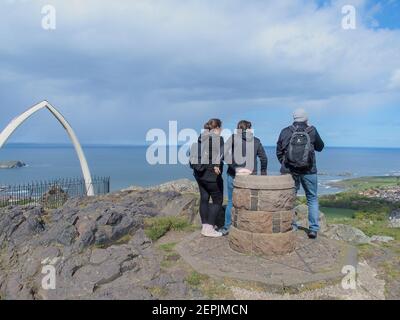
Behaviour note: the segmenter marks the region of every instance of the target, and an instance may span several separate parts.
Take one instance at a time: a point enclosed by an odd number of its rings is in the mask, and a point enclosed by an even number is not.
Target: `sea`
[[[91,145],[84,145],[83,147],[93,176],[110,177],[112,192],[132,186],[151,186],[178,179],[184,178],[193,179],[192,171],[187,164],[149,164],[146,158],[147,146]],[[14,169],[0,169],[0,186],[22,184],[39,181],[53,180],[60,178],[68,178],[81,177],[80,165],[72,146],[66,145],[24,144],[8,143],[0,152],[0,161],[18,160],[26,163],[25,167]],[[400,176],[400,149],[327,147],[323,152],[317,154],[317,159],[319,174],[319,194],[337,193],[342,189],[332,186],[332,182],[365,176]],[[279,164],[276,158],[274,147],[265,147],[269,160],[268,174],[273,175],[279,175]]]

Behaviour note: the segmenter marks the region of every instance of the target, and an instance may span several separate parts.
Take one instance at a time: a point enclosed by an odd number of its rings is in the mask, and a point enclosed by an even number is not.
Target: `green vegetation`
[[[163,251],[167,253],[169,253],[173,251],[177,243],[175,242],[171,242],[173,243],[167,243],[159,245],[159,248]]]
[[[323,207],[333,208],[350,209],[359,212],[373,213],[379,215],[385,216],[390,213],[395,206],[391,203],[383,199],[371,198],[361,195],[353,191],[349,191],[336,194],[326,195],[320,197],[320,206]]]
[[[347,224],[362,230],[367,236],[378,235],[390,236],[400,241],[400,230],[391,228],[388,227],[388,214],[394,209],[394,205],[382,199],[369,198],[361,196],[351,191],[332,195],[322,196],[320,201],[321,205],[321,211],[326,212],[326,216],[328,223],[341,224]]]
[[[175,252],[170,252],[166,254],[160,264],[161,267],[166,269],[171,268],[177,264],[177,263],[181,258],[179,254]]]
[[[148,289],[153,297],[157,297],[161,298],[166,296],[168,293],[167,289],[159,287],[152,287]]]
[[[182,217],[171,216],[169,217],[157,217],[145,219],[145,233],[150,239],[154,241],[160,238],[165,235],[168,231],[172,230],[179,231],[185,231],[190,230],[194,227],[188,223],[187,219]]]
[[[181,258],[179,254],[178,253],[174,251],[174,249],[177,243],[176,242],[172,242],[170,243],[161,244],[157,247],[164,252],[163,261],[162,259],[161,264],[160,264],[162,268],[169,268],[173,267],[176,263]]]
[[[217,279],[210,277],[206,275],[203,275],[193,270],[186,278],[186,282],[191,286],[199,290],[209,299],[232,299],[232,293],[228,285],[225,284],[225,279]]]
[[[396,229],[388,228],[388,217],[390,213],[395,207],[395,205],[382,199],[370,198],[360,195],[353,191],[349,191],[331,195],[325,195],[320,198],[321,211],[326,212],[326,217],[329,223],[340,224],[348,224],[361,230],[368,236],[377,235],[382,235],[394,237],[396,239],[400,240],[400,230]]]
[[[320,209],[326,216],[329,221],[329,219],[340,218],[354,218],[356,213],[356,211],[351,209],[339,208],[321,207]]]
[[[390,176],[384,176],[382,177],[364,177],[351,179],[347,179],[333,183],[332,182],[332,186],[361,191],[359,190],[364,190],[377,188],[397,186],[400,186],[400,177],[398,176],[394,177]]]
[[[378,235],[390,236],[400,241],[400,229],[388,228],[388,216],[394,209],[398,208],[398,204],[393,203],[383,199],[370,197],[360,194],[360,191],[400,185],[400,177],[366,177],[364,178],[351,179],[340,182],[341,186],[349,189],[338,194],[324,195],[320,197],[320,202],[321,210],[325,213],[329,223],[342,224],[348,224],[361,230],[368,236]]]
[[[369,218],[361,217],[356,217],[352,219],[350,218],[338,218],[328,219],[328,223],[339,224],[347,224],[359,229],[364,232],[368,236],[379,235],[392,237],[397,240],[400,240],[400,229],[396,228],[389,228],[387,221],[379,219],[379,220],[374,218],[370,219]]]
[[[195,271],[193,271],[187,276],[186,281],[189,285],[196,287],[201,285],[201,283],[209,278],[208,276],[202,275],[199,273]]]
[[[389,280],[397,280],[397,282],[400,278],[400,272],[399,268],[400,258],[396,257],[393,262],[393,260],[389,260],[382,263],[381,266],[383,269],[386,276],[387,278],[388,276]]]
[[[24,200],[15,201],[15,202],[4,203],[0,203],[0,208],[2,208],[7,207],[11,205],[16,206],[20,206],[27,205],[35,202],[33,201],[28,199],[24,199]]]

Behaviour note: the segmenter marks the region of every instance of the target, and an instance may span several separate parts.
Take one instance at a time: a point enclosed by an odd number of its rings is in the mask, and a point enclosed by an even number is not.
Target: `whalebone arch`
[[[90,170],[84,153],[80,143],[74,131],[62,114],[47,101],[43,101],[33,106],[23,113],[17,117],[12,120],[0,134],[0,149],[3,147],[11,136],[16,130],[19,127],[34,114],[39,111],[43,109],[47,109],[58,121],[66,131],[74,147],[79,160],[82,172],[86,187],[86,192],[88,196],[93,196],[94,192]]]

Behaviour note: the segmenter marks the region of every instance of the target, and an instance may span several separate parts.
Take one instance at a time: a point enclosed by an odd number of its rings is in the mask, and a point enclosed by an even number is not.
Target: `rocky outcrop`
[[[372,242],[376,242],[387,243],[395,240],[394,238],[389,236],[385,236],[373,235],[372,237],[371,235],[370,241]]]
[[[123,190],[124,191],[132,191],[149,190],[163,192],[167,192],[190,193],[196,193],[196,195],[199,191],[197,183],[188,179],[178,179],[180,180],[176,180],[168,182],[155,186],[144,188],[145,187],[133,186]]]
[[[338,224],[329,224],[324,234],[324,235],[331,239],[337,240],[341,240],[355,245],[361,244],[378,243],[387,243],[395,240],[393,237],[379,235],[375,235],[368,237],[364,232],[357,228],[348,225]]]
[[[371,239],[367,236],[360,230],[354,227],[348,225],[340,224],[331,224],[333,225],[329,225],[329,229],[325,232],[325,235],[330,238],[336,240],[340,240],[348,242],[354,244],[366,244],[371,242]]]
[[[26,164],[20,161],[0,161],[0,169],[9,169],[20,168],[26,166]]]
[[[196,210],[197,196],[169,191],[165,192],[143,190],[121,192],[97,197],[68,200],[63,207],[52,211],[47,211],[41,206],[11,206],[0,210],[0,297],[7,299],[150,299],[159,298],[159,293],[163,292],[163,297],[174,299],[188,297],[189,291],[185,281],[185,274],[164,273],[160,266],[160,257],[152,243],[146,236],[143,229],[144,219],[148,217],[178,215],[192,219]],[[53,266],[56,271],[56,290],[44,289],[42,285],[44,267]]]

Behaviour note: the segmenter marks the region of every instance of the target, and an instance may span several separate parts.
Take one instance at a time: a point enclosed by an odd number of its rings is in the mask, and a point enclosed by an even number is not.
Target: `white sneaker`
[[[201,233],[203,236],[206,236],[207,230],[209,225],[205,224],[202,224],[202,228]]]
[[[206,237],[214,237],[212,238],[222,237],[222,233],[215,230],[214,230],[213,226],[209,225],[207,225],[208,227],[206,229],[205,233],[203,235]]]

